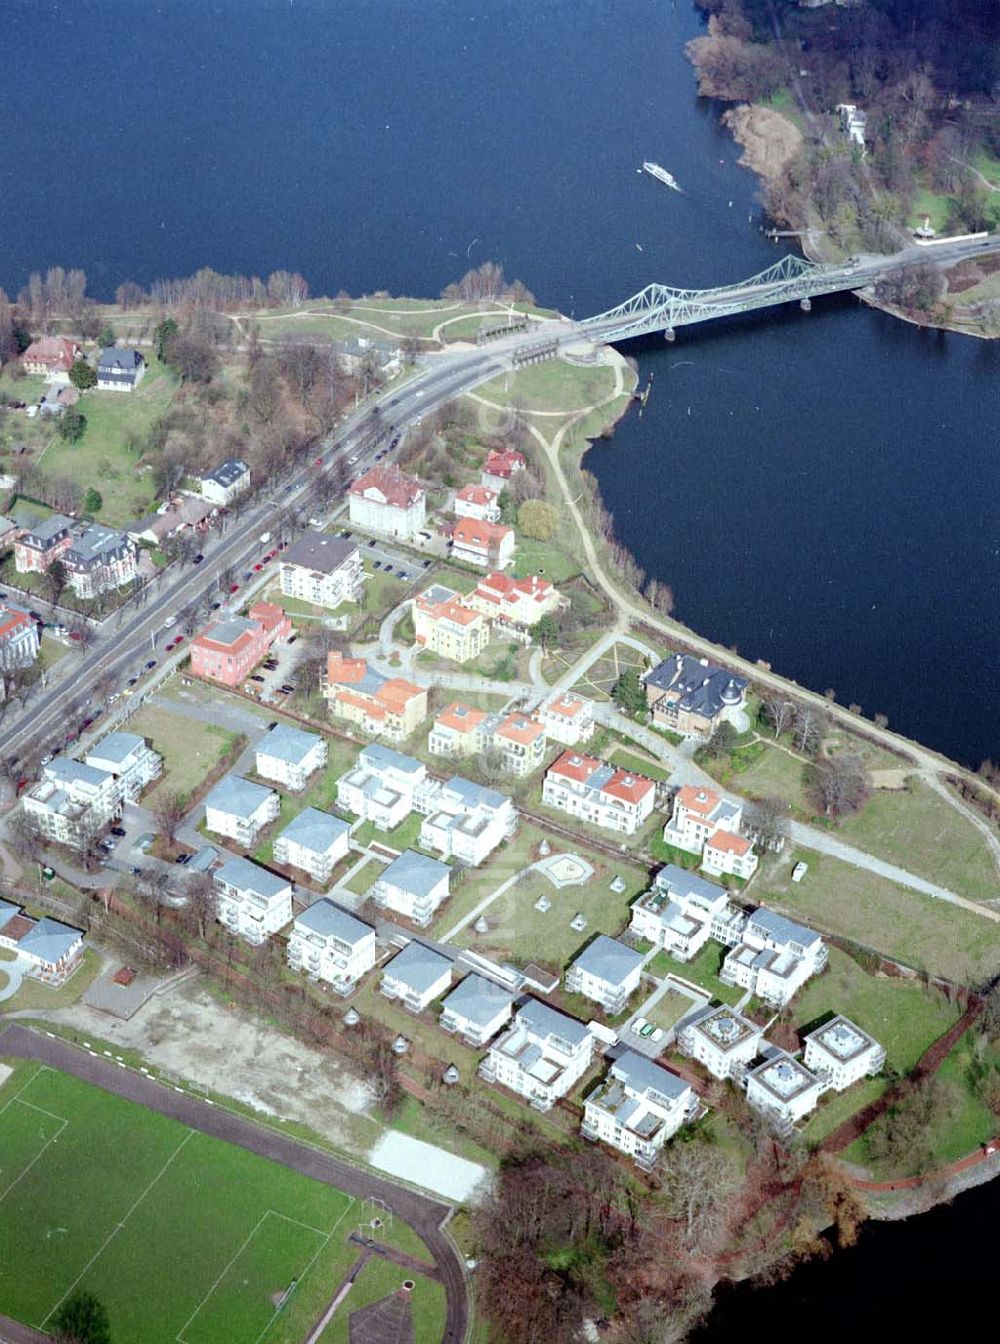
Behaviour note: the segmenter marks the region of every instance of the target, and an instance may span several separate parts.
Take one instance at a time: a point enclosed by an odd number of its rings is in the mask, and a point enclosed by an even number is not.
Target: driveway
[[[0,988],[0,1002],[10,999],[19,991],[24,977],[28,974],[31,964],[28,958],[22,954],[16,954],[13,961],[0,961],[0,974],[6,977],[6,982]]]

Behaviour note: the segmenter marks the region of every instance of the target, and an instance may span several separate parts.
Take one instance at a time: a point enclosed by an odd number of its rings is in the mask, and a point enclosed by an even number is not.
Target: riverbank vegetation
[[[709,16],[707,33],[687,46],[703,95],[745,105],[728,117],[750,167],[761,174],[764,202],[772,217],[793,229],[809,230],[810,246],[829,258],[862,251],[893,252],[925,225],[939,232],[961,233],[993,228],[1000,222],[1000,127],[994,111],[1000,67],[1000,39],[989,7],[973,0],[871,0],[862,6],[801,8],[791,0],[697,0]],[[954,268],[946,283],[930,265],[885,280],[876,291],[879,302],[921,319],[956,324],[987,335],[1000,331],[1000,262],[984,259]],[[850,131],[842,106],[861,111],[860,130]]]

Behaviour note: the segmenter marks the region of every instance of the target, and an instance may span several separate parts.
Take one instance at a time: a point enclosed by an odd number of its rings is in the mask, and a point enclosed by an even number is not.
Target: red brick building
[[[264,657],[277,640],[288,638],[292,631],[291,620],[279,606],[261,601],[251,607],[246,618],[234,616],[215,622],[198,635],[191,643],[191,670],[193,674],[229,687],[239,686]]]

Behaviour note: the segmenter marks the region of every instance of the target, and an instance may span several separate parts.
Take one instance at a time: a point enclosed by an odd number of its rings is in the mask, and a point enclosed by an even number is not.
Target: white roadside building
[[[245,848],[253,847],[262,829],[278,817],[280,810],[280,797],[274,790],[232,774],[222,779],[205,798],[205,825],[208,830],[234,840]]]
[[[349,853],[350,826],[348,822],[312,807],[306,807],[276,837],[273,847],[274,863],[301,870],[320,883],[327,883],[337,863]]]
[[[118,780],[123,800],[131,802],[138,801],[144,789],[160,775],[162,768],[162,757],[139,735],[123,731],[115,731],[105,736],[85,757],[86,764],[111,774]]]
[[[475,1047],[483,1047],[509,1022],[513,1009],[513,995],[485,977],[469,973],[448,995],[443,1004],[439,1024],[444,1031],[459,1035],[466,1044]]]

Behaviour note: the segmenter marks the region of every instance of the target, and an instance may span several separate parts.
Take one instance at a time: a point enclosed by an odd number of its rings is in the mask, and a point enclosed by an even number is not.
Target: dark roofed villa
[[[647,702],[655,724],[675,732],[707,739],[722,720],[743,704],[748,684],[746,679],[691,655],[674,653],[644,676]]]

